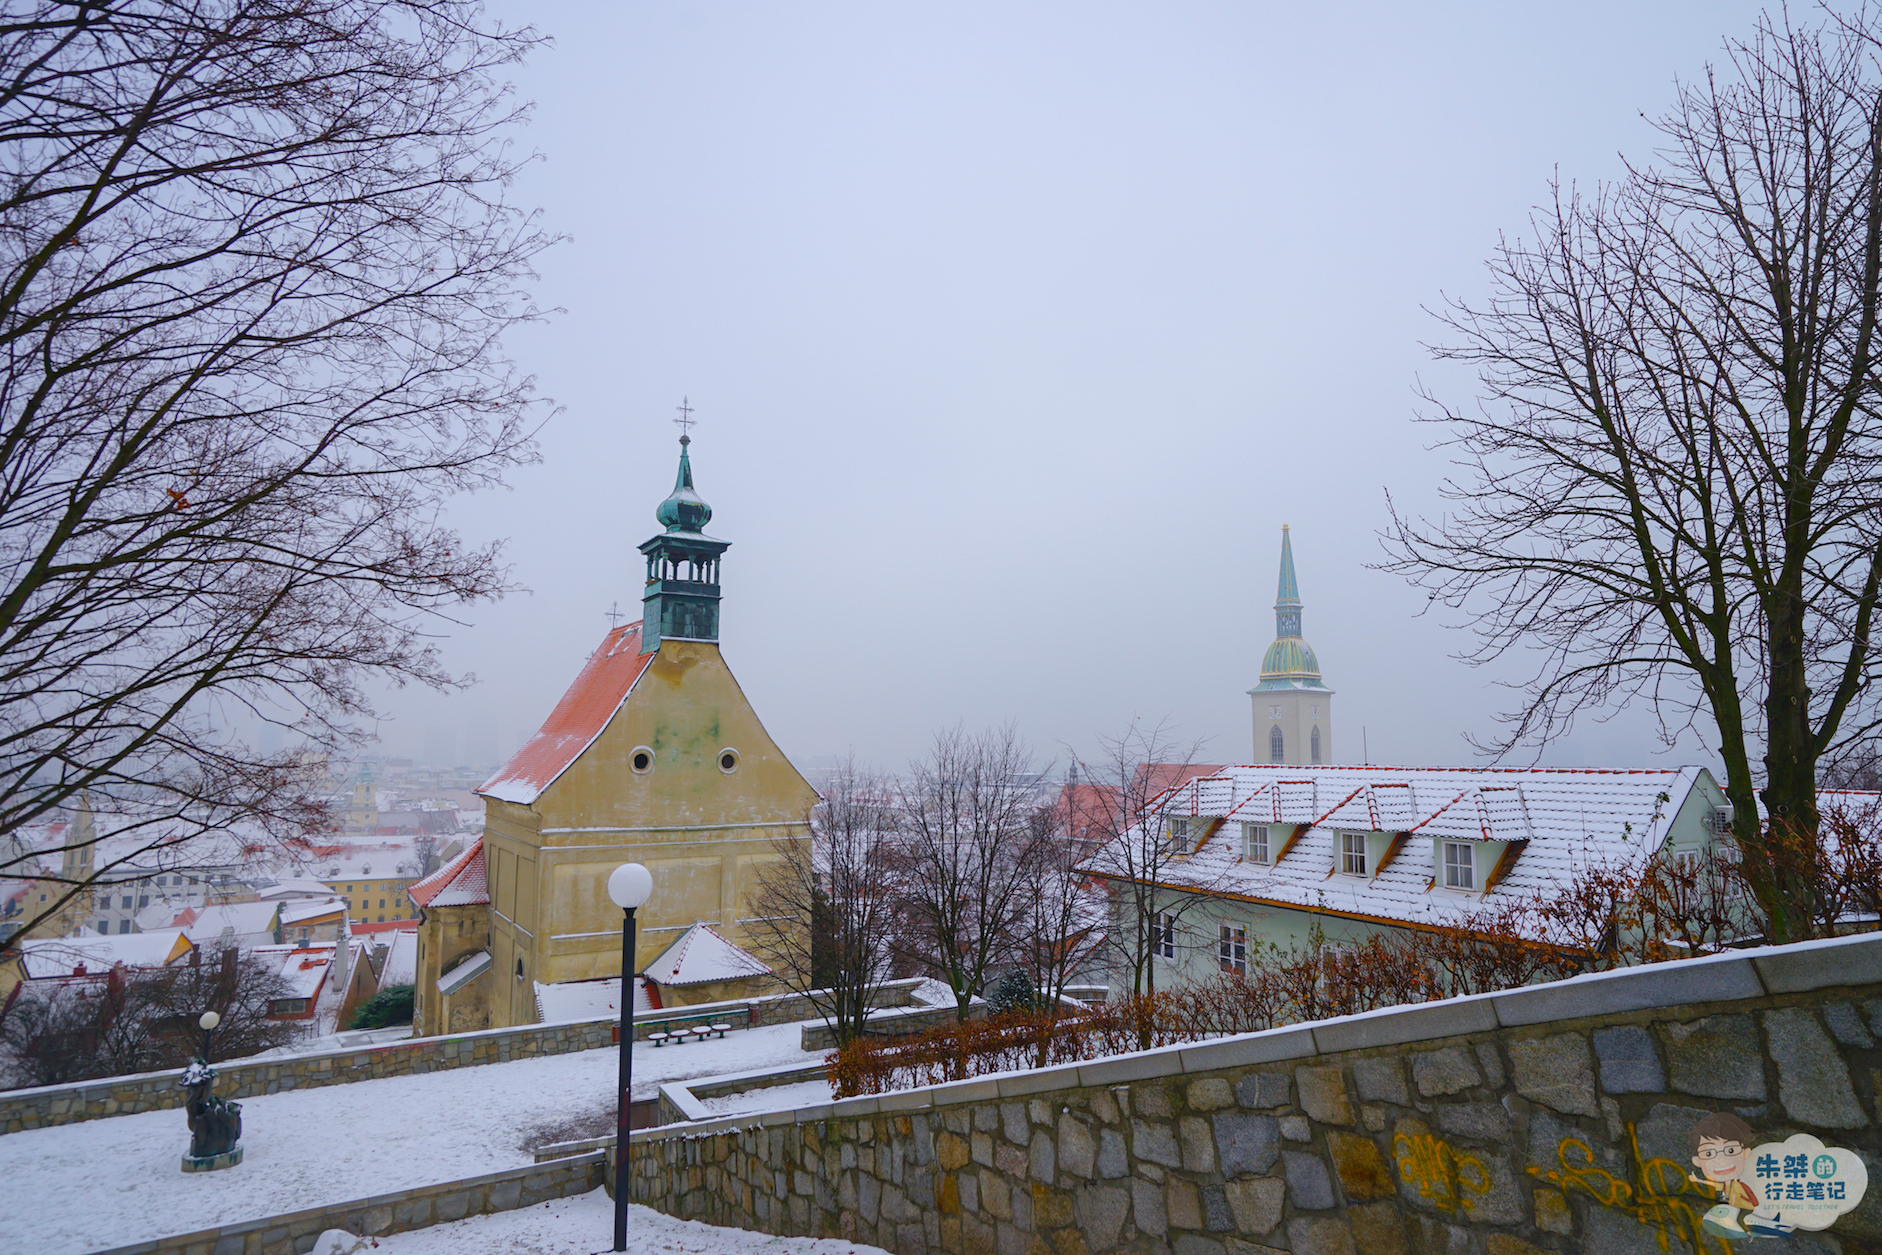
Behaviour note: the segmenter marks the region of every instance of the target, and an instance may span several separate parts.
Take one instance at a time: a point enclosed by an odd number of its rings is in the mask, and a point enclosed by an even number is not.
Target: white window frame
[[[1701,851],[1694,849],[1676,849],[1673,853],[1674,865],[1681,871],[1695,873],[1699,870],[1701,863]]]
[[[1242,823],[1243,845],[1243,859],[1248,862],[1261,865],[1272,865],[1272,850],[1270,826],[1264,824]]]
[[[1218,924],[1218,962],[1222,971],[1245,976],[1247,971],[1247,939],[1245,926],[1224,922]]]
[[[1367,833],[1342,831],[1337,834],[1339,843],[1339,869],[1341,874],[1357,876],[1368,875],[1369,857]]]
[[[1445,840],[1440,844],[1445,888],[1472,891],[1476,890],[1476,853],[1472,843]]]
[[[1153,957],[1174,960],[1176,956],[1175,934],[1176,930],[1176,920],[1173,914],[1154,914],[1151,933]]]
[[[1166,841],[1168,851],[1173,854],[1188,853],[1191,837],[1191,820],[1187,817],[1171,817],[1166,820]]]

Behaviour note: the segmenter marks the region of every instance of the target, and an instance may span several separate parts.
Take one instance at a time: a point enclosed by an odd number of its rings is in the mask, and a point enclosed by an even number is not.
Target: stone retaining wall
[[[378,1237],[462,1219],[468,1216],[527,1207],[555,1198],[588,1193],[602,1185],[604,1157],[599,1153],[342,1203],[113,1248],[98,1255],[306,1255],[322,1231],[339,1228],[357,1235]]]
[[[587,1050],[614,1044],[618,1024],[610,1019],[579,1023],[530,1026],[393,1042],[285,1058],[218,1063],[217,1096],[237,1099],[265,1094]],[[149,1110],[181,1107],[186,1096],[176,1083],[182,1070],[168,1070],[67,1085],[0,1092],[0,1132],[9,1133]]]
[[[1121,1251],[1205,1255],[1523,1255],[1556,1252],[1644,1255],[1729,1249],[1700,1226],[1717,1199],[1689,1181],[1691,1127],[1705,1114],[1730,1111],[1749,1123],[1760,1143],[1804,1132],[1863,1154],[1873,1182],[1864,1203],[1822,1236],[1753,1239],[1749,1255],[1882,1251],[1882,1136],[1875,1127],[1882,1058],[1882,936],[1874,935],[1724,955],[1382,1012],[1099,1061],[781,1112],[650,1130],[633,1135],[633,1198],[670,1214],[778,1234],[818,1234],[874,1243],[899,1254],[1098,1255]]]

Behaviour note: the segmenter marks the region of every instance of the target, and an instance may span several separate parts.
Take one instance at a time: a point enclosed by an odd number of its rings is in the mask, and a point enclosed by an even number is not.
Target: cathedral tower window
[[[1319,728],[1315,726],[1312,730],[1310,740],[1311,760],[1312,764],[1317,765],[1321,764],[1321,736]]]
[[[1271,761],[1275,763],[1284,763],[1284,739],[1282,730],[1276,725],[1271,728],[1269,740]]]

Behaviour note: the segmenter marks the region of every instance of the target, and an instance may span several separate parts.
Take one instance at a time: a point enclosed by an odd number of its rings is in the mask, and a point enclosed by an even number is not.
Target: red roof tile
[[[525,806],[532,803],[600,734],[654,657],[640,650],[641,624],[637,622],[610,631],[538,732],[502,767],[475,792]]]
[[[480,837],[474,844],[437,871],[410,886],[407,894],[420,907],[485,904],[489,902],[483,841]]]

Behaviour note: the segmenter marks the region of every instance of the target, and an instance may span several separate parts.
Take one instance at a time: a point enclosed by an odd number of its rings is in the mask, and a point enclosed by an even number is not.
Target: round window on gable
[[[644,774],[652,769],[654,762],[654,752],[650,747],[640,746],[633,750],[630,757],[630,762],[633,772]]]
[[[722,772],[730,774],[736,770],[739,764],[739,754],[731,748],[725,748],[719,754],[718,763]]]

